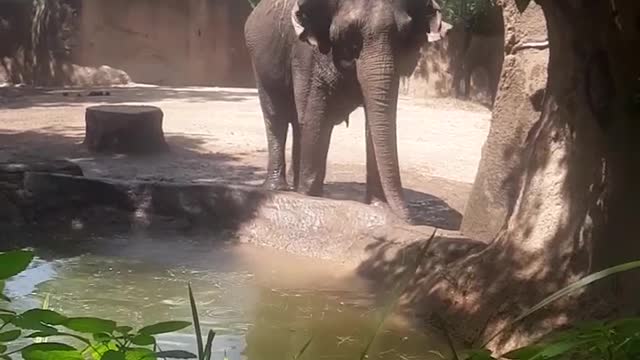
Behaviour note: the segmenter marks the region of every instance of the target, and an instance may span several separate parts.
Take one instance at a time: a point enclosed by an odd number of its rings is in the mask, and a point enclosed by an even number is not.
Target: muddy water
[[[138,327],[165,320],[190,320],[190,310],[187,297],[187,284],[191,283],[198,303],[202,327],[216,331],[214,359],[227,359],[274,360],[292,359],[309,339],[313,339],[303,359],[359,359],[362,351],[376,331],[385,303],[383,294],[372,295],[371,286],[355,279],[338,265],[291,257],[257,248],[196,243],[183,239],[165,241],[140,238],[92,239],[91,244],[64,243],[48,250],[38,250],[39,258],[28,271],[7,284],[7,293],[15,299],[13,306],[22,309],[41,306],[43,300],[48,294],[51,308],[70,316],[95,316],[112,319],[123,325]],[[378,334],[370,352],[369,359],[440,359],[446,351],[441,338],[435,334],[430,336],[399,321],[387,321]],[[190,328],[178,333],[159,336],[161,349],[181,349],[195,351],[194,331]]]

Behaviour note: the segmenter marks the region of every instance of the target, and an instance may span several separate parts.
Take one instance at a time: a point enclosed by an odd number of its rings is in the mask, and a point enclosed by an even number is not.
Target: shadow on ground
[[[254,99],[257,95],[257,91],[249,89],[223,89],[196,87],[185,87],[181,88],[148,86],[133,86],[129,87],[115,87],[84,89],[75,88],[63,89],[34,88],[20,87],[8,87],[0,88],[0,105],[12,109],[17,109],[37,107],[54,107],[80,105],[90,103],[120,104],[126,102],[148,103],[169,100],[174,100],[189,103],[198,103],[214,101],[240,102]],[[90,96],[91,92],[98,93],[109,93],[109,95]]]
[[[82,143],[83,137],[76,135],[85,130],[78,127],[65,127],[61,129],[54,127],[47,127],[34,131],[0,133],[0,162],[21,161],[45,158],[58,158],[71,160],[81,166],[86,176],[128,180],[176,181],[208,183],[228,183],[235,182],[244,184],[262,179],[264,173],[262,169],[241,163],[241,159],[233,155],[209,152],[202,146],[207,142],[217,141],[215,138],[192,137],[181,133],[167,133],[166,138],[171,150],[169,152],[146,156],[138,156],[115,154],[91,154]],[[62,129],[66,134],[61,135]]]
[[[459,230],[462,220],[462,214],[453,208],[443,200],[433,195],[405,188],[404,193],[410,209],[412,219],[415,225],[424,225],[446,230]],[[339,200],[349,200],[362,202],[365,198],[366,188],[366,184],[355,182],[335,182],[325,184],[325,196],[332,199]]]

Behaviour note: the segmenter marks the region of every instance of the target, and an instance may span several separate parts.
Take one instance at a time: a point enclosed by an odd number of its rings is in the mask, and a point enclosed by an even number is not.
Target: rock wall
[[[496,57],[502,58],[504,38],[502,34],[492,35],[477,34],[470,37],[470,46],[465,46],[464,31],[459,27],[453,27],[443,39],[435,43],[425,45],[422,50],[422,57],[416,69],[411,77],[402,79],[400,94],[417,97],[444,97],[455,96],[454,77],[457,67],[466,64],[473,64],[474,68],[472,74],[469,95],[470,99],[490,104],[493,93],[491,84],[497,82],[500,72],[496,67],[500,68],[502,64],[494,64]],[[463,71],[461,67],[459,71]]]
[[[0,12],[0,82],[19,83],[46,86],[75,85],[84,86],[122,84],[130,81],[163,85],[193,85],[252,86],[254,82],[243,36],[244,20],[252,10],[247,1],[231,0],[98,0],[87,1],[65,0],[41,0],[19,1],[2,1]]]
[[[253,86],[250,62],[245,48],[243,32],[244,20],[252,9],[246,0],[91,0],[83,3],[79,32],[79,45],[74,51],[74,60],[81,65],[90,66],[107,65],[122,69],[129,74],[134,82],[149,83],[164,85],[194,85]]]
[[[0,9],[0,82],[19,83],[49,86],[71,85],[84,86],[100,86],[133,82],[175,86],[188,86],[193,85],[254,87],[254,81],[249,58],[244,43],[244,23],[252,8],[246,0],[93,0],[89,1],[67,0],[4,0]],[[422,97],[452,95],[454,59],[462,57],[483,58],[484,54],[463,54],[463,32],[454,28],[444,40],[424,47],[422,60],[412,77],[403,79],[401,90],[402,95]],[[491,98],[486,69],[480,68],[474,74],[470,95],[472,99],[484,101]],[[476,38],[474,49],[494,49],[496,41],[484,38]]]

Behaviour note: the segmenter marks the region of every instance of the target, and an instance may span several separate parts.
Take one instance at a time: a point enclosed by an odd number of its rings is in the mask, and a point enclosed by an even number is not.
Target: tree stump
[[[150,153],[167,151],[168,147],[162,130],[163,114],[162,109],[151,106],[109,105],[88,107],[86,111],[86,130],[84,143],[91,152],[136,153]]]

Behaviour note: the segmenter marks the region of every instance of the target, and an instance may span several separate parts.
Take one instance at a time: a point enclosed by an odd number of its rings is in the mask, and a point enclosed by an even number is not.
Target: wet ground
[[[81,165],[87,176],[128,179],[209,183],[259,184],[263,180],[267,156],[264,128],[255,89],[203,88],[199,87],[177,88],[135,85],[127,87],[109,89],[110,96],[87,96],[89,90],[35,90],[16,88],[0,88],[0,161],[29,157],[56,157],[69,159]],[[402,98],[399,105],[398,122],[398,138],[401,169],[407,197],[418,224],[429,225],[451,230],[458,229],[480,157],[482,146],[488,133],[490,114],[486,108],[475,104],[443,99],[418,100]],[[81,145],[84,135],[84,114],[86,106],[105,104],[135,103],[160,106],[165,113],[164,128],[172,152],[150,157],[135,157],[116,155],[92,155]],[[340,125],[335,129],[328,161],[327,197],[361,201],[364,197],[365,165],[364,117],[361,109],[352,115],[350,126]]]

